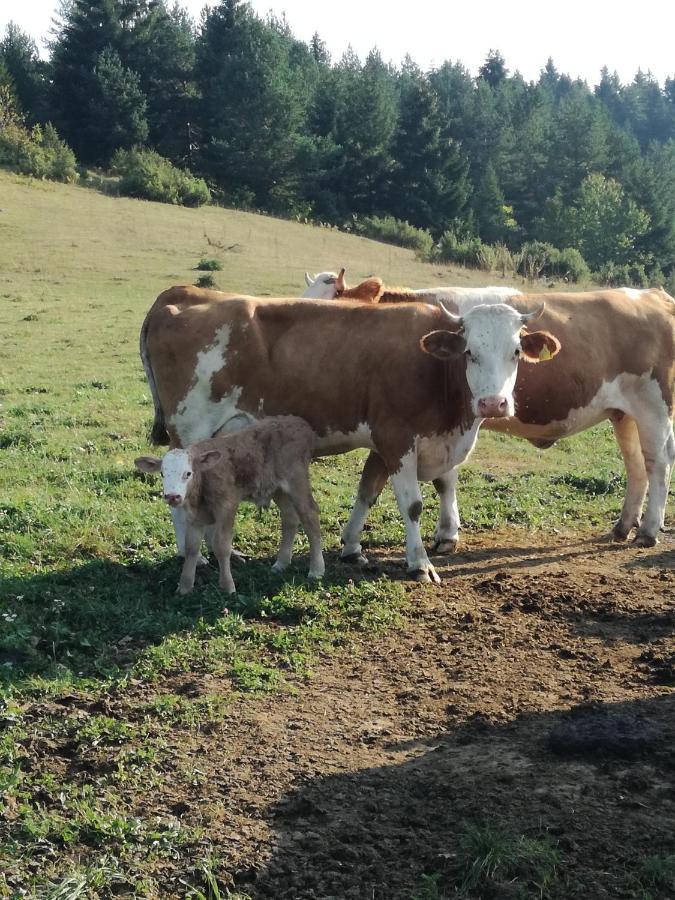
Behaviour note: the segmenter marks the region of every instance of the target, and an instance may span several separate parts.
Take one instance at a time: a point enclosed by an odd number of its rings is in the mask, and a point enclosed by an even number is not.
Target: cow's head
[[[305,271],[305,279],[307,287],[301,296],[302,298],[325,299],[330,300],[339,298],[344,292],[346,288],[344,277],[345,273],[344,267],[338,274],[327,272],[320,273],[312,277]]]
[[[209,469],[219,461],[222,455],[219,450],[210,450],[194,454],[191,450],[175,449],[168,452],[162,459],[152,456],[144,456],[134,459],[135,466],[140,470],[147,473],[161,473],[163,484],[163,497],[169,506],[177,508],[183,505],[196,473]]]
[[[514,415],[514,402],[513,393],[519,360],[534,363],[552,358],[560,351],[560,343],[553,335],[543,331],[527,333],[523,331],[525,325],[538,319],[544,311],[544,304],[532,313],[521,314],[506,304],[477,306],[462,316],[453,315],[440,304],[441,312],[453,329],[434,331],[424,336],[420,342],[422,350],[438,358],[446,360],[464,355],[466,360],[466,377],[472,397],[472,411],[477,418],[505,417]]]

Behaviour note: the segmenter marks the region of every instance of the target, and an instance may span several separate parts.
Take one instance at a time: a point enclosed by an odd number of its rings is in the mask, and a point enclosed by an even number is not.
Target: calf
[[[299,522],[304,526],[310,545],[310,578],[321,578],[324,572],[318,509],[312,495],[308,469],[315,442],[313,430],[302,419],[294,416],[280,416],[266,419],[240,431],[194,443],[186,449],[172,449],[161,460],[156,457],[138,457],[134,464],[144,472],[162,472],[164,500],[173,509],[184,509],[186,520],[185,557],[178,588],[180,594],[192,591],[202,542],[207,528],[213,526],[212,540],[220,571],[219,586],[230,594],[236,591],[230,568],[234,519],[239,504],[246,499],[262,507],[274,499],[281,513],[282,536],[277,558],[272,568],[279,573],[291,562],[293,544]]]

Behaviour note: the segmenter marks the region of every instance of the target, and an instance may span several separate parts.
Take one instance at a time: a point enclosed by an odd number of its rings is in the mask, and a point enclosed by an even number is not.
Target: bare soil
[[[443,584],[439,588],[411,586],[413,608],[402,627],[379,637],[357,637],[348,648],[319,659],[310,679],[299,681],[291,692],[258,698],[236,697],[216,730],[188,733],[159,792],[128,799],[143,816],[174,814],[186,823],[204,825],[223,862],[215,873],[219,880],[256,898],[341,898],[410,899],[420,888],[423,874],[441,873],[440,888],[458,883],[458,839],[469,823],[491,822],[510,835],[549,836],[560,852],[559,876],[550,893],[559,897],[609,898],[641,896],[629,878],[646,856],[675,854],[675,542],[671,533],[650,551],[588,538],[518,534],[469,539],[460,555],[439,562]],[[165,689],[193,696],[220,691],[217,678],[182,676],[169,680]],[[374,569],[404,579],[400,561],[373,552]],[[167,869],[166,897],[185,895],[177,877]],[[474,896],[521,896],[504,884]],[[651,897],[671,897],[670,888],[655,886]],[[197,770],[202,776],[191,785],[186,774]]]

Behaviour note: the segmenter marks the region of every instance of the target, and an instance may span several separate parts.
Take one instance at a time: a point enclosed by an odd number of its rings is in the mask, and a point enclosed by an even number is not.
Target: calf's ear
[[[529,333],[522,333],[520,340],[522,353],[521,357],[525,362],[536,363],[550,359],[557,355],[561,349],[561,345],[558,339],[551,334],[545,331],[540,331]]]
[[[442,330],[437,330],[429,333],[421,338],[420,343],[420,347],[422,351],[440,359],[446,360],[455,357],[461,356],[467,349],[466,341],[463,334]]]
[[[135,459],[134,462],[135,466],[140,470],[147,473],[155,473],[161,471],[161,459],[151,456],[142,456]]]
[[[217,464],[223,456],[220,450],[209,450],[201,454],[196,458],[195,462],[197,462],[202,470],[208,470]]]

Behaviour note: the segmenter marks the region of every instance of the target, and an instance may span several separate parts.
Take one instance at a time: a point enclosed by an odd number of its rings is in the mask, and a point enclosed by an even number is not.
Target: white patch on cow
[[[171,496],[180,497],[180,506],[184,502],[192,474],[192,466],[189,452],[183,449],[175,449],[168,452],[162,460],[161,473],[163,484],[163,489],[165,497]]]
[[[459,428],[447,433],[430,437],[419,438],[417,447],[418,477],[420,481],[430,481],[439,477],[467,460],[475,445],[481,421],[476,420],[469,430],[462,432]]]
[[[323,436],[317,437],[314,455],[319,456],[336,454],[359,448],[375,449],[370,428],[367,423],[362,422],[352,432],[329,431]]]
[[[634,300],[640,300],[642,297],[644,291],[628,287],[624,287],[620,289],[628,298]]]
[[[175,428],[181,442],[184,446],[197,441],[209,438],[225,425],[230,418],[239,415],[236,405],[244,388],[236,386],[217,401],[211,400],[212,382],[213,376],[226,365],[226,353],[229,342],[231,330],[230,325],[224,325],[216,333],[214,343],[198,353],[193,380],[185,398],[177,404],[176,412],[172,415],[170,422]]]

